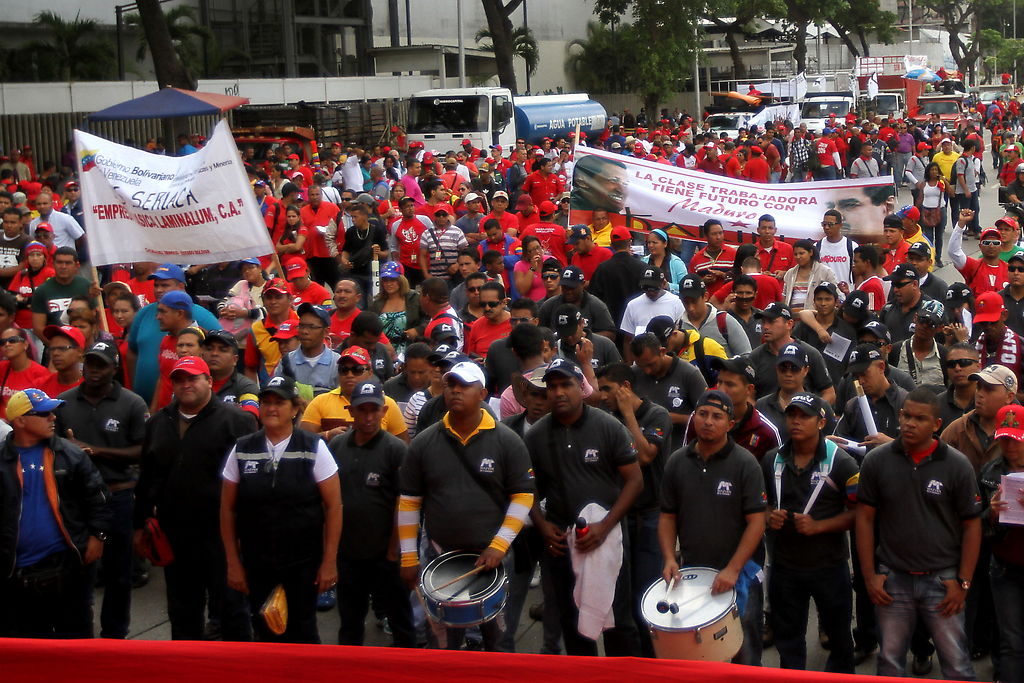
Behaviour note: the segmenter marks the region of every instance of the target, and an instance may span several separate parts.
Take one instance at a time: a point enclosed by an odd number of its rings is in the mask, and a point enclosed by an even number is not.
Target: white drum
[[[711,595],[711,587],[718,573],[715,569],[701,567],[689,567],[681,570],[678,578],[670,591],[665,581],[660,579],[646,590],[642,602],[642,613],[649,626],[654,651],[658,658],[728,662],[738,653],[743,643],[743,633],[734,590],[715,595]]]

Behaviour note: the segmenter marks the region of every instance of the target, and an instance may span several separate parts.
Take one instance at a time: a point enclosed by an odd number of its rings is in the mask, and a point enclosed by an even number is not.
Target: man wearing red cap
[[[984,368],[995,363],[1009,368],[1017,378],[1019,391],[1020,381],[1024,374],[1024,339],[1006,325],[1008,315],[1003,303],[1002,298],[998,292],[989,291],[981,294],[977,297],[973,324],[981,330],[981,334],[978,338],[977,346],[980,356],[980,365]]]
[[[263,305],[267,316],[253,323],[250,330],[249,338],[245,347],[245,374],[252,379],[262,381],[270,377],[280,361],[281,357],[279,345],[273,338],[280,325],[287,321],[291,321],[297,325],[298,317],[291,305],[292,293],[282,279],[275,279],[265,283],[262,295]]]
[[[532,223],[524,228],[521,233],[522,238],[531,235],[536,236],[541,242],[545,254],[557,258],[562,265],[566,265],[568,257],[567,251],[566,230],[560,226],[552,222],[553,216],[557,209],[553,202],[546,200],[539,205],[540,221]]]
[[[963,250],[962,244],[963,236],[974,216],[974,211],[967,208],[961,208],[957,224],[951,232],[947,248],[947,253],[967,284],[977,295],[987,292],[998,292],[1004,288],[1008,281],[1008,272],[1007,263],[999,258],[1002,247],[1002,238],[997,228],[986,228],[981,232],[980,243],[981,258],[967,257]]]
[[[56,396],[81,384],[83,379],[81,368],[85,344],[85,337],[81,330],[70,325],[62,326],[51,325],[44,328],[44,337],[49,343],[50,359],[55,372],[46,382],[38,387],[50,396]]]
[[[999,232],[1002,243],[999,258],[1008,263],[1013,256],[1024,253],[1024,248],[1017,245],[1020,237],[1020,229],[1018,221],[1014,217],[1007,216],[996,220],[995,227]]]
[[[551,159],[542,158],[537,160],[534,166],[534,172],[528,175],[523,182],[521,191],[530,196],[534,204],[538,206],[545,201],[549,201],[564,191],[565,183],[560,177],[551,172]]]
[[[296,308],[304,302],[308,302],[315,305],[331,305],[332,295],[326,288],[310,279],[308,266],[302,258],[292,258],[285,261],[283,265],[286,278],[289,283],[289,292],[292,297],[292,306]]]
[[[697,170],[705,172],[714,175],[725,176],[725,170],[724,164],[718,154],[718,148],[714,142],[707,142],[703,148],[704,156],[697,162]]]
[[[154,415],[147,424],[142,450],[140,477],[136,490],[134,545],[138,553],[146,555],[143,531],[148,519],[156,517],[173,550],[175,560],[164,569],[167,588],[167,610],[173,640],[203,640],[207,601],[211,617],[218,620],[223,640],[249,640],[249,621],[243,597],[226,586],[227,569],[219,530],[220,472],[225,456],[239,438],[257,430],[256,419],[236,405],[214,399],[210,369],[200,357],[187,356],[178,360],[170,374],[174,401]]]
[[[749,148],[750,156],[745,165],[742,172],[743,177],[753,182],[764,183],[768,183],[771,175],[771,168],[768,162],[764,159],[763,150],[758,146],[754,145]]]
[[[516,217],[518,221],[518,232],[517,236],[521,236],[527,227],[541,220],[537,207],[530,195],[524,192],[518,197],[515,208],[517,212]]]

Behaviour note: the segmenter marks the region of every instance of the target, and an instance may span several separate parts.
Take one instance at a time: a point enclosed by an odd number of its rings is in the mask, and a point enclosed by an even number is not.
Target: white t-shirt
[[[343,178],[344,189],[358,193],[363,193],[363,177],[361,168],[359,162],[359,157],[354,154],[348,156],[341,169],[342,178]]]
[[[857,243],[851,241],[846,237],[842,237],[837,243],[829,242],[827,238],[822,240],[819,249],[820,261],[831,268],[835,275],[838,283],[846,282],[849,286],[853,284],[852,269],[852,252],[858,247]]]
[[[317,443],[317,448],[313,471],[314,480],[319,483],[327,479],[338,472],[338,467],[325,442],[320,438]],[[222,478],[227,481],[238,484],[240,479],[236,449],[233,447],[227,458],[222,473]],[[267,438],[266,445],[271,455],[275,467],[283,455],[290,440],[290,436],[277,444],[272,444]]]
[[[661,296],[656,300],[652,300],[645,293],[638,296],[628,302],[620,326],[622,331],[635,337],[645,332],[647,324],[655,316],[669,316],[676,324],[681,320],[685,312],[683,305],[678,296],[666,290],[662,290]]]
[[[30,224],[30,234],[34,235],[36,227],[42,222],[47,222],[53,227],[54,243],[57,247],[76,247],[75,241],[85,234],[84,230],[72,216],[52,209],[49,218],[45,221],[40,217],[34,218]]]

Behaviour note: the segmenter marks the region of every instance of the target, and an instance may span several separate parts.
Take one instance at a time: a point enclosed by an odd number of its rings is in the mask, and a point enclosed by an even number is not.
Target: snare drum
[[[667,592],[667,583],[661,578],[645,592],[642,602],[642,613],[649,626],[654,651],[658,658],[729,662],[739,651],[743,643],[743,633],[734,590],[715,595],[711,595],[711,587],[718,573],[713,569],[701,567],[689,567],[681,570],[672,590]],[[658,610],[660,602],[664,611]]]
[[[505,606],[508,592],[508,581],[504,567],[500,565],[495,569],[482,571],[442,588],[447,583],[473,569],[480,554],[453,551],[438,556],[425,566],[421,574],[419,589],[427,613],[434,620],[451,627],[468,627],[489,621],[497,616]]]

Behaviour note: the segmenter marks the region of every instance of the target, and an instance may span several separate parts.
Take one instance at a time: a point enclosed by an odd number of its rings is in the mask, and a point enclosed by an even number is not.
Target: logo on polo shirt
[[[378,487],[381,485],[380,478],[380,474],[375,472],[369,472],[366,477],[366,486],[373,487]]]
[[[379,358],[375,360],[375,369],[378,370],[383,370],[384,368],[384,360],[381,358]]]
[[[110,432],[116,432],[120,430],[120,421],[114,418],[108,418],[104,426],[104,430]]]
[[[254,460],[248,460],[244,462],[242,474],[254,474],[258,473],[259,469],[259,463]]]
[[[591,463],[595,463],[599,461],[599,453],[598,449],[587,449],[584,454],[584,462]]]
[[[479,470],[481,473],[492,474],[494,473],[495,465],[494,460],[489,458],[483,458],[480,463],[480,467]]]
[[[671,386],[668,390],[668,397],[674,397],[679,396],[680,392],[680,386]]]
[[[237,396],[232,394],[222,395],[222,401],[225,403],[233,403],[237,401]]]
[[[926,493],[933,495],[942,495],[943,493],[944,484],[938,480],[932,479],[927,485],[926,489]]]
[[[821,479],[821,473],[816,470],[811,474],[810,483],[812,485],[816,485]]]
[[[718,483],[716,494],[720,496],[732,496],[732,482],[723,480]]]

